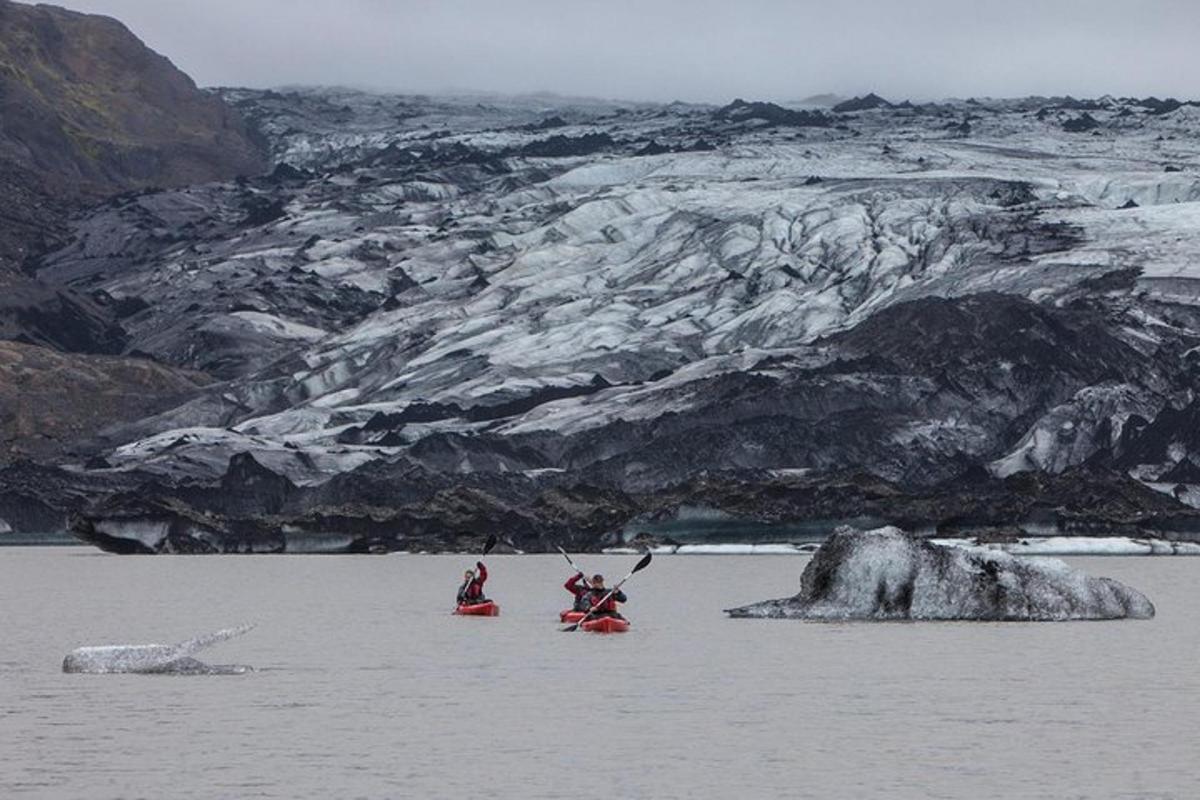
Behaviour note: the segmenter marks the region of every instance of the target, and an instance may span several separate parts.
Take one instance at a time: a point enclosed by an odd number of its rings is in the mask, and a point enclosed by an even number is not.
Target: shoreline
[[[1006,552],[1013,555],[1038,556],[1200,556],[1200,542],[1180,542],[1150,538],[1120,537],[1024,537],[1012,542],[982,542],[973,538],[931,538],[927,540],[936,544],[973,549],[982,549]],[[656,545],[643,549],[628,547],[604,548],[601,553],[607,555],[631,555],[649,552],[658,555],[812,555],[820,546],[819,541],[793,544],[785,543],[739,544],[723,543]]]
[[[971,549],[983,549],[1030,557],[1115,556],[1200,556],[1200,542],[1185,542],[1151,538],[1115,536],[1101,537],[1023,537],[1011,542],[982,542],[973,538],[929,538],[932,543]],[[688,556],[811,556],[824,542],[813,541],[800,543],[715,543],[657,544],[644,547],[618,546],[592,550],[577,550],[580,555],[639,555],[651,553],[657,556],[673,555]],[[396,550],[374,553],[359,553],[342,550],[300,549],[275,553],[247,553],[246,555],[470,555],[472,550],[448,550],[430,551]],[[100,553],[107,552],[87,542],[65,540],[59,537],[49,537],[45,539],[7,542],[0,539],[0,550],[20,548],[87,548]],[[554,555],[549,552],[545,553],[514,551],[495,555]]]

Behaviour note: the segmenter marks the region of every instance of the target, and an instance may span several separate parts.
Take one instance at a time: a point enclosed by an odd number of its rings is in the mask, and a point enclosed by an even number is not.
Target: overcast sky
[[[1200,96],[1200,0],[64,0],[62,6],[116,16],[203,85],[336,84],[412,92],[448,90],[547,91],[623,99],[725,101],[735,97],[787,100],[827,91],[853,95],[873,89],[891,99],[1042,94]]]

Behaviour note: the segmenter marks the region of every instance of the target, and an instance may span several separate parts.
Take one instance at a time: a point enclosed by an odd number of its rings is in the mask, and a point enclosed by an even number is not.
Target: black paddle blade
[[[631,572],[631,574],[641,571],[651,563],[653,553],[647,553],[638,563]]]
[[[496,534],[490,534],[487,539],[482,551],[482,555],[488,555],[495,546],[498,540]]]

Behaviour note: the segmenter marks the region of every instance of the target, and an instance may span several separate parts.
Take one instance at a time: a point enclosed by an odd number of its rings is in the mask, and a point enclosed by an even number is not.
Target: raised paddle
[[[497,536],[494,534],[489,534],[479,557],[480,559],[490,553],[497,543]],[[461,606],[465,601],[465,592],[471,583],[468,581],[459,592],[463,592],[463,599],[458,602]]]
[[[564,557],[573,570],[578,574],[583,575],[583,570],[578,567],[567,552],[560,546],[556,546],[556,548]],[[585,574],[583,580],[584,584],[590,588],[591,586],[590,582]]]
[[[652,557],[652,553],[647,553],[634,567],[629,574],[619,581],[599,603],[594,604],[591,610],[578,622],[561,629],[562,632],[573,632],[594,615],[595,609],[603,605],[619,590],[621,586],[635,574],[645,568],[651,563]]]

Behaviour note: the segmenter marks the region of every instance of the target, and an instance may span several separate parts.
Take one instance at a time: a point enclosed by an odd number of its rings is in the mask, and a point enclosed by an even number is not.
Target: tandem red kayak
[[[500,610],[499,606],[492,601],[487,601],[482,603],[467,605],[460,605],[455,609],[454,614],[459,615],[492,617],[499,616]]]
[[[583,622],[580,627],[586,632],[605,633],[618,633],[627,632],[630,628],[630,624],[628,620],[616,617],[598,617]]]

